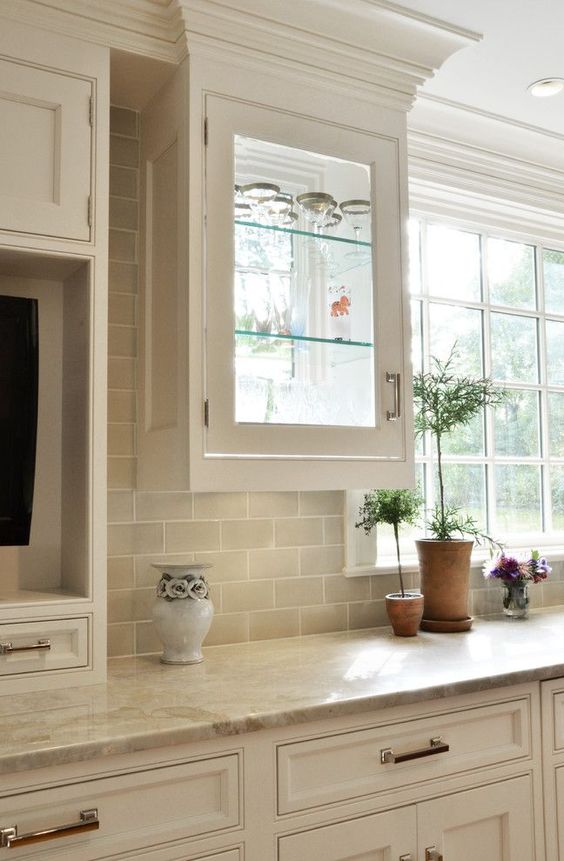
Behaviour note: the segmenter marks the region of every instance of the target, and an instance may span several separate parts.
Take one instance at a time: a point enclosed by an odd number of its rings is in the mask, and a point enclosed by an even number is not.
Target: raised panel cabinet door
[[[416,861],[416,827],[415,807],[411,806],[393,811],[372,815],[309,831],[279,838],[278,861],[398,861],[403,858],[407,861]]]
[[[20,63],[10,59],[0,59],[0,230],[84,240],[90,239],[91,139],[91,102],[93,81]]]
[[[417,809],[419,857],[449,861],[516,861],[532,861],[536,858],[533,831],[533,802],[530,778],[523,776],[419,804]]]

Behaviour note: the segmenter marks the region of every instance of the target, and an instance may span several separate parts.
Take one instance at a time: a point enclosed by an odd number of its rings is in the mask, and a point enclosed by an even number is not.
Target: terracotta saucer
[[[473,622],[473,617],[469,616],[463,619],[450,621],[446,620],[427,620],[423,618],[420,624],[421,630],[440,633],[447,633],[462,632],[470,630]]]

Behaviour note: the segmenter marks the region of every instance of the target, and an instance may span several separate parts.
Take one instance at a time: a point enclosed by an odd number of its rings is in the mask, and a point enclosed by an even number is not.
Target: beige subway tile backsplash
[[[124,556],[122,557],[112,557],[108,558],[108,590],[133,588],[134,583],[134,560],[132,556]]]
[[[129,230],[136,230],[138,226],[138,206],[137,201],[115,196],[110,196],[109,201],[109,227]]]
[[[119,456],[108,456],[107,480],[109,489],[121,489],[134,488],[136,479],[136,459],[133,457]]]
[[[232,613],[230,614],[220,614],[215,616],[209,633],[206,638],[205,645],[219,645],[249,641],[249,613]]]
[[[137,492],[135,496],[135,511],[137,520],[179,520],[184,521],[191,520],[193,515],[193,498],[191,493],[187,492]]]
[[[133,518],[133,493],[130,491],[110,491],[107,495],[108,522],[130,522]]]
[[[134,263],[136,262],[137,246],[137,232],[114,229],[109,229],[109,256],[112,261],[116,261]]]
[[[178,522],[167,522],[165,529],[165,549],[167,553],[190,552],[205,550],[218,550],[220,546],[220,524],[216,521]]]
[[[138,191],[138,170],[114,165],[110,167],[110,187],[114,196],[124,198],[133,199],[137,199]]]
[[[323,603],[323,578],[319,577],[301,577],[297,578],[280,579],[275,582],[275,603],[278,608],[306,606]]]
[[[247,493],[196,493],[194,496],[194,517],[198,519],[230,519],[245,518],[247,515]]]
[[[300,500],[300,514],[304,516],[309,515],[342,515],[344,508],[344,491],[306,491],[299,494]]]
[[[120,391],[110,390],[108,393],[108,422],[135,422],[136,416],[136,399],[135,392],[131,391]]]
[[[249,576],[253,579],[257,579],[287,577],[294,577],[299,575],[299,550],[296,548],[283,548],[279,549],[250,550],[249,555]]]
[[[120,325],[135,326],[136,322],[136,305],[137,297],[133,294],[112,292],[109,296],[109,303],[108,310],[110,323]],[[108,354],[112,355],[110,349]]]
[[[109,261],[109,290],[117,292],[137,293],[138,269],[137,264],[118,261]]]
[[[138,141],[132,138],[120,136],[116,134],[110,134],[110,164],[116,166],[123,166],[137,168],[139,161],[139,146]]]
[[[271,610],[250,613],[250,640],[258,640],[297,636],[300,632],[299,610],[296,607],[291,609]]]
[[[125,389],[134,390],[136,383],[136,366],[135,359],[131,357],[110,356],[108,360],[108,389]]]
[[[275,520],[275,544],[279,547],[284,547],[310,545],[321,545],[323,542],[323,522],[321,518],[286,518]]]
[[[221,523],[222,531],[222,549],[251,549],[269,547],[273,546],[273,520],[228,520]]]
[[[108,435],[107,439],[108,455],[133,457],[135,454],[135,426],[131,423],[124,423],[120,424],[114,423],[108,426]],[[132,513],[129,519],[133,519]]]
[[[249,517],[272,517],[295,516],[298,514],[298,492],[251,492],[249,495]]]
[[[274,607],[274,582],[270,580],[250,581],[230,583],[222,583],[223,610],[227,612],[249,611],[270,609]]]
[[[111,106],[110,111],[110,126],[112,134],[117,134],[135,138],[138,138],[139,120],[139,115],[137,111],[127,108],[116,106]]]
[[[300,549],[301,575],[333,574],[341,572],[344,566],[344,548],[340,546],[338,547],[306,547]]]
[[[362,601],[367,600],[371,597],[370,590],[370,583],[369,578],[365,577],[353,578],[346,578],[341,574],[337,574],[333,576],[328,576],[324,578],[325,592],[325,601],[329,604],[334,604],[342,602]]]
[[[162,523],[131,523],[127,524],[114,524],[108,526],[108,555],[131,555],[153,553],[158,553],[164,551],[163,528]]]
[[[326,633],[329,632],[347,630],[347,604],[330,604],[330,605],[307,607],[300,608],[301,630],[302,635]]]

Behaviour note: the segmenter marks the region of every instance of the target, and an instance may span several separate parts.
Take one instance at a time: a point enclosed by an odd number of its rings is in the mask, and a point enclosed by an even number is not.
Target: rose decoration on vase
[[[494,559],[484,564],[483,574],[487,580],[499,580],[504,587],[503,602],[503,613],[509,617],[517,619],[527,619],[529,609],[529,586],[547,579],[552,570],[545,557],[541,556],[538,550],[532,550],[529,558],[520,560],[503,552]]]
[[[209,586],[203,574],[203,570],[212,566],[200,563],[171,564],[154,562],[153,566],[162,573],[156,589],[156,597],[153,608],[153,620],[164,647],[160,662],[168,664],[185,664],[200,663],[203,659],[201,645],[210,628],[214,612],[213,604],[209,596]]]

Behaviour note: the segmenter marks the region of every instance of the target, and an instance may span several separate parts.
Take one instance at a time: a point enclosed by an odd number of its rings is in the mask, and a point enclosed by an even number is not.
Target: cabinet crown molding
[[[169,0],[97,0],[94,10],[90,0],[11,0],[2,6],[1,15],[90,41],[170,62],[179,62],[185,55],[201,46],[264,57],[296,67],[303,74],[323,75],[328,80],[349,81],[349,86],[374,87],[376,100],[385,96],[387,101],[404,110],[411,108],[418,87],[456,51],[480,39],[480,35],[404,8],[386,0],[316,0]]]

